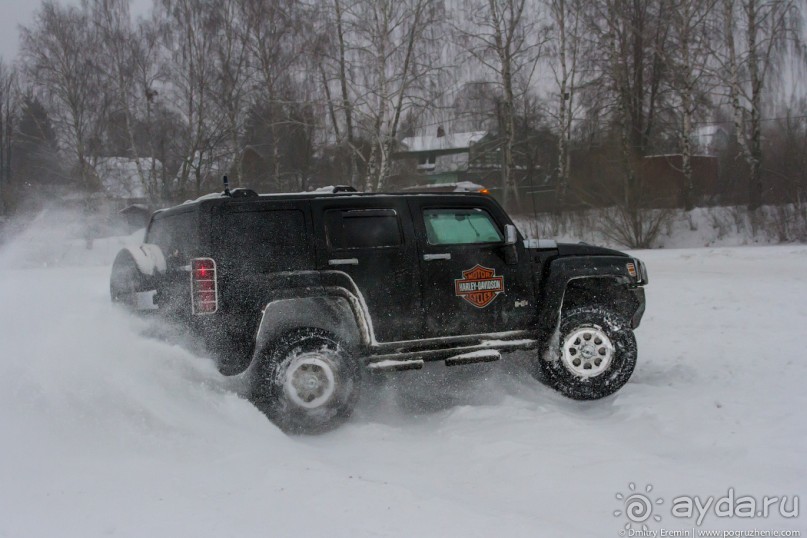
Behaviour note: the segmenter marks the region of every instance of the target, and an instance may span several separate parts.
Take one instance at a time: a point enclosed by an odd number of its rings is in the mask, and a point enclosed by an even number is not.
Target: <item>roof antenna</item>
[[[223,175],[224,192],[223,195],[226,196],[231,196],[231,194],[229,188],[229,184],[228,177],[227,175]]]

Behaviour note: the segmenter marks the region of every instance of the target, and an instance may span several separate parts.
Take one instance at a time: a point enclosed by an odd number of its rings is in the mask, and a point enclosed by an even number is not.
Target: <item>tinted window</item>
[[[430,209],[424,210],[424,220],[429,244],[435,245],[454,244],[466,244],[498,242],[502,241],[502,236],[494,221],[487,212],[481,209],[474,208],[470,209]]]
[[[187,260],[190,256],[193,248],[198,242],[197,214],[192,212],[168,216],[156,216],[149,227],[146,242],[160,246],[167,259]]]
[[[390,209],[370,210],[330,211],[326,213],[326,224],[329,243],[332,249],[346,249],[392,247],[399,246],[402,242],[399,220],[395,211]]]
[[[279,271],[306,268],[309,248],[303,212],[296,210],[277,210],[273,211],[230,212],[223,214],[223,224],[216,230],[218,247],[224,255],[223,262],[230,267],[237,267],[249,271]]]

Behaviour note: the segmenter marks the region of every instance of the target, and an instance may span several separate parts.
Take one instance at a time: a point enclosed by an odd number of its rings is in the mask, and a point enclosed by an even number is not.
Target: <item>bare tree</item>
[[[218,20],[217,31],[213,45],[215,82],[213,96],[216,104],[225,117],[231,155],[234,165],[231,169],[237,183],[244,180],[243,176],[240,139],[246,112],[246,105],[250,96],[251,73],[249,67],[249,47],[250,31],[256,23],[244,0],[223,0],[215,4],[215,16]]]
[[[26,69],[36,89],[49,103],[53,120],[65,148],[69,149],[76,164],[76,175],[81,188],[88,191],[97,189],[94,167],[98,154],[97,150],[102,138],[109,101],[109,97],[103,85],[97,57],[100,47],[100,39],[86,9],[74,7],[63,7],[54,2],[45,1],[36,13],[31,26],[21,28],[21,53]]]
[[[383,188],[391,169],[391,157],[403,116],[416,102],[420,88],[439,66],[430,53],[425,37],[430,26],[435,23],[438,14],[436,0],[357,0],[352,5],[349,13],[351,24],[349,33],[344,36],[349,39],[347,54],[352,57],[358,72],[353,81],[355,98],[351,113],[357,116],[371,142],[371,147],[366,166],[365,188],[371,191]]]
[[[348,36],[350,24],[348,13],[354,11],[353,2],[349,0],[331,0],[323,3],[315,12],[315,16],[323,25],[314,32],[317,36],[310,44],[315,66],[318,72],[333,132],[338,146],[346,147],[348,158],[348,172],[349,184],[354,187],[359,187],[359,157],[361,149],[357,146],[354,115],[354,97],[351,93],[353,78],[350,67]]]
[[[586,53],[584,35],[585,28],[584,15],[585,4],[579,0],[549,0],[549,11],[552,22],[552,48],[554,53],[549,65],[553,73],[558,92],[558,109],[556,118],[558,133],[558,156],[556,172],[556,206],[559,211],[564,205],[568,187],[571,164],[570,151],[573,117],[576,104],[576,93],[580,84],[582,55]]]
[[[211,4],[189,0],[163,0],[159,6],[160,12],[167,22],[164,26],[163,43],[168,54],[167,65],[170,75],[167,98],[173,108],[183,116],[186,130],[181,143],[182,160],[177,179],[177,189],[180,194],[187,193],[189,186],[196,195],[201,194],[204,182],[208,180],[212,172],[221,168],[222,141],[227,138],[223,128],[226,120],[216,105],[214,97],[215,67],[213,62],[215,37],[218,31],[219,21],[216,17]]]
[[[157,168],[156,153],[152,136],[145,136],[145,144],[139,141],[136,132],[138,124],[145,123],[146,129],[150,129],[151,105],[157,94],[154,86],[160,75],[157,55],[158,47],[155,33],[146,21],[136,26],[132,24],[128,0],[93,0],[91,7],[93,21],[97,29],[102,52],[99,56],[103,68],[102,73],[104,88],[111,96],[111,113],[121,118],[127,142],[128,152],[133,158],[137,174],[144,190],[154,201],[164,194],[158,183],[162,167]],[[143,159],[142,145],[146,146],[146,154],[150,159]]]
[[[710,23],[718,0],[671,0],[669,20],[671,32],[670,40],[663,50],[669,75],[669,82],[677,102],[674,106],[680,119],[677,131],[682,160],[682,173],[684,181],[681,187],[681,199],[683,207],[687,210],[693,209],[695,201],[695,188],[691,163],[696,114],[699,109],[703,110],[701,97],[709,89],[711,68],[709,64],[714,38],[714,29]]]
[[[762,97],[775,73],[775,68],[786,50],[785,44],[793,37],[793,30],[802,15],[797,0],[722,0],[722,14],[724,47],[715,55],[722,67],[723,82],[727,88],[733,116],[735,133],[743,156],[749,168],[748,183],[748,208],[754,210],[762,204],[763,188],[761,171],[763,155],[762,140]]]
[[[592,4],[593,9],[588,20],[590,35],[598,44],[596,62],[600,75],[599,83],[592,86],[592,92],[607,91],[606,99],[601,100],[607,107],[603,112],[610,112],[618,134],[621,158],[622,178],[613,196],[616,210],[606,215],[606,229],[619,230],[619,234],[628,245],[634,247],[647,247],[659,232],[665,213],[645,211],[646,207],[652,203],[642,185],[640,170],[644,157],[651,151],[658,134],[658,116],[664,105],[664,92],[667,74],[663,51],[668,43],[669,26],[668,22],[669,0],[602,0]]]
[[[246,0],[246,16],[249,21],[247,46],[254,61],[256,87],[255,98],[267,113],[265,120],[271,135],[269,143],[271,147],[270,153],[272,188],[282,189],[283,161],[280,127],[286,120],[283,112],[292,82],[291,71],[299,60],[298,53],[302,51],[303,27],[301,7],[291,0]]]
[[[18,94],[16,69],[7,65],[0,57],[0,217],[8,211],[6,198],[11,180],[12,163],[14,140],[14,136],[16,129],[16,117]]]
[[[517,79],[521,79],[523,89],[529,87],[545,42],[544,32],[539,28],[533,3],[526,0],[486,0],[466,6],[465,20],[455,27],[459,43],[475,60],[493,72],[496,83],[500,89],[497,111],[501,142],[503,203],[507,205],[512,194],[518,206],[518,192],[515,187],[516,178],[513,151],[515,140],[515,101],[519,96],[516,92]]]

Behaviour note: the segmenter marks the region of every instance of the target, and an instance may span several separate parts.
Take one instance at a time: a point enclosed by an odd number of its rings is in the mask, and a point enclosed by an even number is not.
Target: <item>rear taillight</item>
[[[192,314],[211,314],[216,312],[218,308],[217,274],[215,261],[210,258],[196,258],[191,261],[191,278]]]

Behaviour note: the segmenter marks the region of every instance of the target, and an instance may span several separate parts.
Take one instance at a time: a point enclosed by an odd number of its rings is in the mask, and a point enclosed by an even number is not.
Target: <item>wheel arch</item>
[[[165,257],[161,249],[158,245],[146,243],[136,247],[126,247],[119,251],[112,266],[127,257],[134,263],[141,274],[150,277],[166,271],[167,266]]]
[[[580,256],[554,259],[549,266],[542,295],[540,319],[540,327],[545,336],[551,335],[558,327],[563,310],[586,305],[602,305],[612,308],[616,306],[617,312],[624,315],[637,326],[644,309],[644,290],[640,287],[636,287],[625,266],[631,258],[616,256]]]
[[[569,281],[564,292],[561,308],[561,312],[584,306],[603,306],[613,310],[625,319],[630,321],[641,304],[635,294],[625,283],[614,277],[580,277]]]
[[[321,330],[331,334],[342,343],[346,345],[354,352],[361,351],[369,342],[370,338],[363,314],[351,301],[349,291],[336,289],[331,291],[326,289],[324,293],[306,295],[294,294],[292,290],[269,301],[264,307],[255,338],[255,352],[252,363],[279,338],[292,331],[309,328]]]

